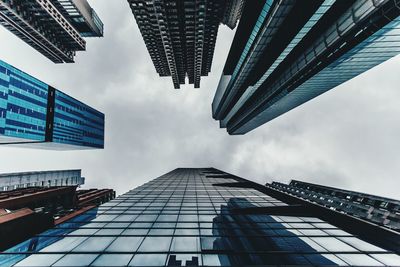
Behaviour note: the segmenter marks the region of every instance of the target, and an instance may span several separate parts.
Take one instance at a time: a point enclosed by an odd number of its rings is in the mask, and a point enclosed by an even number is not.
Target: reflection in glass
[[[136,237],[117,237],[106,250],[106,251],[113,252],[136,252],[137,249],[144,238],[145,237],[138,237],[134,236]]]
[[[153,237],[149,236],[144,239],[144,240],[139,249],[140,252],[168,252],[172,237]]]
[[[91,264],[98,255],[96,254],[68,254],[62,258],[54,264],[52,265],[55,266],[66,266],[64,267],[71,266],[87,266]]]
[[[133,258],[131,262],[130,261],[129,266],[165,266],[166,260],[167,258],[167,254],[136,254]]]
[[[16,266],[26,266],[24,267],[31,266],[50,266],[59,259],[65,255],[61,254],[36,254],[38,255],[33,255],[29,257],[26,258],[15,265]]]
[[[102,266],[106,267],[111,266],[126,266],[132,258],[134,254],[103,254],[98,257],[91,265],[92,266]]]

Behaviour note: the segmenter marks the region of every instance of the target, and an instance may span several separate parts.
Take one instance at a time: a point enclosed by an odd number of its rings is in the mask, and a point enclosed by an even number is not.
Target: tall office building
[[[188,77],[189,83],[194,85],[195,88],[199,88],[201,76],[207,76],[211,69],[211,67],[219,24],[222,22],[233,28],[240,17],[243,0],[183,0],[170,0],[166,1],[160,0],[128,0],[130,6],[149,53],[157,72],[161,77],[168,76],[172,76],[173,83],[175,88],[179,88],[181,84],[185,84],[186,77]]]
[[[232,45],[212,104],[213,118],[220,121],[220,127],[226,127],[229,134],[244,134],[294,108],[393,57],[400,52],[400,6],[398,0],[379,1],[367,0],[318,0],[314,1],[272,0],[247,1]]]
[[[400,266],[400,237],[399,233],[314,204],[279,191],[212,168],[201,169],[176,169],[108,202],[10,249],[0,255],[0,265],[5,266],[270,266],[285,266],[292,265],[315,266],[355,265],[362,266]]]
[[[86,49],[86,43],[83,37],[103,37],[103,24],[96,13],[86,0],[34,0],[30,1],[20,0],[0,0],[0,24],[55,63],[73,63],[76,51],[81,51]]]
[[[295,180],[291,180],[290,184],[286,184],[277,182],[273,182],[270,186],[276,189],[301,198],[350,215],[400,232],[400,201],[368,194],[341,189],[320,185]]]
[[[52,87],[23,72],[0,60],[0,144],[14,145],[48,149],[69,149],[104,148],[104,114]]]
[[[79,186],[84,184],[85,179],[81,174],[81,170],[56,170],[54,171],[38,171],[28,172],[10,173],[6,173],[0,174],[0,191],[8,191],[17,189],[21,188],[38,187],[70,186]]]

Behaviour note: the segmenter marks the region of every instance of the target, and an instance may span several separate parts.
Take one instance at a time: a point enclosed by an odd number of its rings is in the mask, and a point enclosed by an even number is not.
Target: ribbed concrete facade
[[[70,63],[74,62],[74,57],[77,51],[82,51],[86,49],[86,43],[83,37],[98,36],[103,36],[103,26],[101,21],[86,0],[81,0],[77,2],[74,0],[34,0],[30,1],[20,0],[0,0],[0,24],[45,56],[55,63]]]
[[[200,88],[200,76],[207,76],[211,69],[212,60],[219,26],[222,20],[231,27],[234,27],[241,14],[242,1],[234,0],[221,1],[219,0],[155,0],[146,1],[142,0],[128,0],[129,3],[149,53],[157,72],[161,77],[168,76],[172,77],[174,88],[179,88],[181,84],[185,84],[186,76],[190,84],[194,84],[194,88]]]

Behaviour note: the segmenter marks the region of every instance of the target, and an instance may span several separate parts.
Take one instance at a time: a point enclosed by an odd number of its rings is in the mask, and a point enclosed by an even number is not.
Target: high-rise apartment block
[[[20,188],[39,187],[69,186],[79,186],[84,184],[85,179],[81,174],[81,170],[56,170],[54,171],[38,171],[28,172],[10,173],[6,173],[0,174],[0,191],[6,191],[15,190]]]
[[[104,114],[25,73],[0,60],[0,144],[31,146],[35,148],[54,149],[69,149],[104,148]]]
[[[189,83],[194,85],[195,88],[199,88],[201,76],[206,76],[210,72],[219,25],[222,22],[226,24],[231,28],[234,28],[241,14],[242,5],[243,0],[170,0],[166,1],[160,0],[128,0],[130,6],[149,53],[157,72],[161,77],[168,76],[172,76],[173,83],[175,88],[179,88],[181,84],[185,84],[186,77],[188,77]]]
[[[400,266],[400,236],[397,232],[315,204],[270,187],[261,185],[213,168],[202,168],[198,169],[177,169],[134,189],[99,207],[91,209],[74,218],[11,248],[0,254],[0,265],[6,266],[266,266]]]
[[[55,63],[73,63],[76,51],[81,51],[86,49],[86,43],[83,37],[103,37],[103,24],[93,9],[86,0],[34,0],[30,1],[22,0],[0,0],[0,24]]]
[[[400,201],[368,194],[341,189],[294,180],[293,180],[288,184],[274,182],[268,186],[270,186],[276,189],[298,197],[321,205],[329,208],[370,222],[376,224],[398,231],[400,231]]]
[[[244,134],[325,92],[349,80],[398,54],[400,50],[400,8],[399,1],[349,0],[350,1],[336,0],[294,1],[260,0],[262,1],[247,1],[226,62],[212,105],[214,119],[219,120],[221,127],[226,127],[229,134]]]

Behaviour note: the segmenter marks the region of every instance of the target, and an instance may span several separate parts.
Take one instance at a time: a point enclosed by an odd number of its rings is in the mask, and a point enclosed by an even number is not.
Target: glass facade
[[[53,142],[81,146],[85,146],[99,148],[104,148],[104,114],[59,91],[56,89],[55,96],[54,129],[53,132]]]
[[[67,149],[76,148],[104,148],[104,114],[90,107],[60,91],[52,88],[48,85],[0,60],[0,143],[7,144],[15,144],[22,143],[26,144],[37,143],[32,147],[45,148]]]
[[[48,93],[48,85],[30,76],[0,60],[0,134],[9,138],[0,138],[0,142],[7,142],[16,140],[27,141],[25,140],[38,141],[44,141],[45,135],[47,107]]]
[[[363,240],[334,226],[318,217],[256,214],[245,214],[239,211],[244,209],[263,208],[285,208],[289,205],[255,189],[244,186],[246,180],[212,168],[203,169],[177,169],[126,193],[115,199],[12,248],[0,255],[0,266],[264,266],[268,265],[341,266],[357,265],[362,266],[400,266],[400,256]],[[233,188],[230,184],[237,184]]]
[[[240,58],[235,59],[235,50],[238,46],[233,44],[225,67],[221,80],[224,79],[224,83],[219,85],[213,102],[213,117],[221,122],[221,127],[226,127],[229,134],[244,134],[296,107],[399,54],[400,6],[394,2],[356,1],[337,1],[333,0],[309,1],[300,4],[296,1],[277,1],[263,0],[266,6],[259,12],[258,21],[249,24],[253,32],[236,32],[237,41],[247,40],[246,46],[241,51]],[[225,69],[231,69],[234,65],[233,74],[225,73]],[[292,25],[286,30],[287,25]]]

